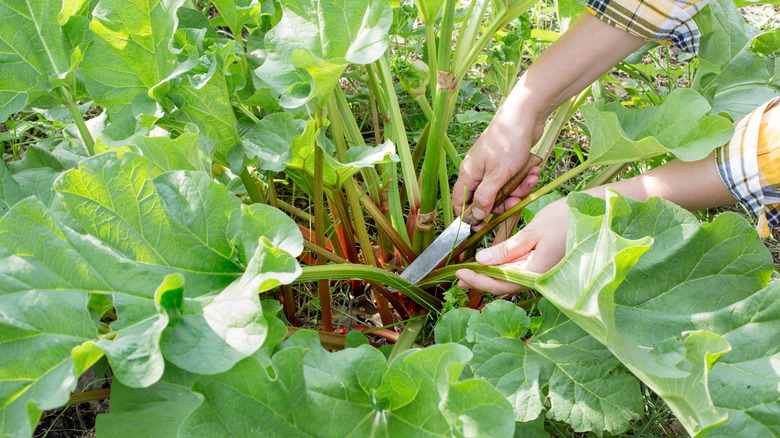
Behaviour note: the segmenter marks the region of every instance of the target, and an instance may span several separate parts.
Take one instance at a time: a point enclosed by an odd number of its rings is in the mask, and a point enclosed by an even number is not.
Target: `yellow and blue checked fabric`
[[[672,44],[689,53],[697,53],[701,33],[692,18],[699,10],[705,6],[708,0],[587,0],[587,6],[589,11],[604,22],[647,40],[654,40],[663,43]]]
[[[721,147],[717,155],[717,164],[720,177],[736,198],[758,218],[757,230],[762,237],[768,236],[771,229],[780,224],[780,98],[774,98],[735,123],[735,134],[727,145]]]

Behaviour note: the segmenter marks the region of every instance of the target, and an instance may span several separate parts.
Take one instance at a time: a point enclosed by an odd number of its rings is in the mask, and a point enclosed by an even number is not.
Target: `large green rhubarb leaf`
[[[241,37],[245,25],[252,25],[256,26],[260,24],[262,13],[268,14],[273,13],[274,8],[272,2],[265,0],[213,0],[212,2],[219,12],[219,20],[228,26],[237,41],[241,41]],[[218,24],[212,23],[216,26]]]
[[[147,92],[169,76],[173,70],[177,55],[171,52],[172,40],[178,22],[176,12],[185,0],[100,0],[93,11],[93,19],[90,25],[91,41],[85,52],[82,66],[87,90],[96,103],[106,107],[115,126],[114,136],[128,136],[134,132],[135,126],[133,104],[139,106],[152,101]]]
[[[376,164],[382,162],[397,161],[394,143],[388,141],[376,147],[366,146],[356,146],[347,150],[343,164],[327,153],[327,145],[321,136],[322,130],[317,131],[315,120],[309,120],[302,134],[292,138],[291,148],[292,156],[287,165],[288,175],[294,178],[297,183],[306,190],[311,190],[314,175],[315,157],[315,148],[319,147],[325,150],[323,165],[323,180],[325,185],[331,188],[339,187],[345,183],[347,179],[365,167],[372,167]]]
[[[184,133],[177,138],[140,136],[133,139],[132,145],[146,158],[150,161],[150,165],[156,166],[155,172],[163,173],[168,171],[183,170],[201,171],[210,174],[211,164],[216,144],[207,137],[193,133]]]
[[[350,63],[367,64],[374,61],[385,52],[389,43],[388,32],[392,22],[392,10],[387,0],[282,0],[283,17],[281,21],[265,35],[265,45],[267,52],[266,60],[254,73],[278,93],[283,94],[281,105],[288,107],[296,107],[313,98],[320,105],[329,96],[342,73]]]
[[[112,406],[111,414],[98,422],[99,431],[112,431],[118,437],[133,436],[133,430],[115,428],[109,421],[113,416],[127,425],[134,419],[166,431],[164,437],[262,436],[283,437],[341,437],[398,436],[431,437],[451,436],[478,437],[512,437],[514,422],[511,408],[503,396],[484,380],[460,377],[471,355],[467,348],[456,344],[439,345],[421,350],[411,350],[399,355],[388,367],[384,355],[374,348],[366,345],[331,353],[324,350],[314,332],[298,332],[273,351],[273,343],[259,350],[225,373],[193,379],[181,372],[168,374],[156,385],[145,389],[121,388],[120,403]],[[177,415],[149,416],[140,403],[146,399],[159,404],[160,408],[170,407]],[[192,407],[193,394],[201,402]],[[189,383],[193,392],[184,389]]]
[[[72,22],[63,27],[58,20],[58,15],[63,6],[63,0],[28,0],[24,2],[12,0],[2,0],[0,4],[0,53],[0,121],[5,121],[10,115],[23,109],[26,105],[31,104],[41,107],[56,105],[49,95],[53,85],[66,78],[72,71],[72,57],[75,47],[80,42],[76,38],[77,30],[83,17],[74,17]]]
[[[147,160],[128,151],[121,156],[109,152],[82,161],[77,169],[68,170],[55,182],[57,214],[52,214],[36,199],[31,197],[15,203],[0,221],[0,306],[3,326],[0,350],[2,357],[15,362],[3,366],[0,381],[0,417],[3,433],[24,435],[42,411],[65,403],[79,373],[102,354],[107,356],[117,380],[130,387],[151,386],[163,373],[166,359],[180,367],[199,373],[219,373],[255,352],[268,338],[271,325],[279,323],[259,299],[258,293],[291,281],[301,272],[295,258],[302,250],[302,239],[293,222],[276,209],[261,205],[247,207],[202,172],[168,172],[150,180]],[[111,332],[99,339],[96,309],[105,309],[105,303],[94,298],[101,297],[115,308],[119,319],[111,324]]]
[[[97,416],[96,427],[96,435],[102,437],[125,437],[152,436],[160,438],[177,436],[176,432],[183,421],[200,403],[200,397],[190,389],[199,375],[187,372],[168,363],[160,380],[153,385],[143,389],[129,387],[116,380],[112,382],[110,403],[111,413]]]
[[[56,408],[67,402],[70,392],[75,389],[78,375],[95,361],[88,348],[82,348],[85,342],[96,338],[98,333],[97,320],[88,307],[89,295],[84,289],[104,291],[104,283],[94,271],[90,271],[64,240],[67,230],[58,226],[42,204],[34,198],[28,198],[14,205],[0,221],[0,435],[5,436],[30,436],[43,410]],[[82,288],[70,286],[79,281]]]
[[[267,116],[249,130],[241,139],[241,144],[231,149],[226,157],[234,173],[238,173],[247,165],[254,165],[261,170],[277,173],[283,171],[292,158],[291,144],[294,138],[302,134],[306,123],[301,120],[296,120],[288,113],[274,113]]]
[[[713,113],[727,113],[736,121],[771,98],[780,96],[780,66],[774,56],[767,56],[751,51],[754,39],[758,36],[759,31],[747,23],[733,2],[728,0],[713,0],[700,12],[694,17],[702,32],[699,56],[699,65],[692,85],[694,89],[701,91],[712,103]]]
[[[642,398],[637,381],[606,348],[545,300],[540,302],[539,309],[542,315],[533,325],[533,334],[528,333],[531,322],[522,309],[507,301],[498,300],[489,304],[479,313],[470,309],[457,309],[446,314],[436,327],[436,343],[458,342],[472,348],[474,355],[470,363],[475,375],[488,381],[507,397],[514,408],[517,421],[527,422],[537,418],[549,402],[548,417],[571,424],[576,431],[609,431],[614,434],[624,431],[633,419],[639,418],[642,411]]]
[[[591,134],[592,145],[588,158],[589,166],[606,165],[638,160],[666,153],[672,153],[679,158],[686,161],[694,161],[704,158],[714,149],[728,142],[733,134],[733,126],[729,120],[721,116],[707,115],[711,109],[708,101],[692,89],[674,89],[661,105],[637,109],[628,109],[617,103],[606,103],[602,101],[581,108]]]
[[[4,164],[0,166],[0,218],[15,204],[25,198],[25,195],[17,181],[13,177]]]
[[[780,316],[772,298],[777,295],[777,286],[766,287],[772,268],[772,259],[750,225],[737,215],[723,214],[710,224],[700,224],[691,214],[668,202],[656,199],[641,203],[610,194],[606,202],[583,195],[569,195],[571,211],[567,254],[560,264],[536,280],[536,288],[565,314],[605,346],[637,377],[664,398],[691,435],[698,436],[711,430],[715,435],[732,436],[739,430],[751,430],[755,436],[774,436],[778,427],[776,414],[780,409],[780,376],[776,364],[780,356],[774,343],[780,334]],[[751,374],[757,375],[756,389],[742,378]],[[713,369],[713,364],[722,355],[720,362]]]
[[[231,40],[217,40],[207,47],[202,47],[202,42],[198,40],[202,35],[195,36],[190,32],[185,34],[188,42],[186,50],[199,52],[200,56],[196,65],[184,65],[177,71],[178,75],[172,75],[169,79],[171,83],[170,92],[167,97],[178,108],[171,114],[177,121],[197,125],[201,134],[213,140],[217,145],[216,155],[222,159],[231,148],[240,142],[236,127],[237,121],[231,102],[233,87],[231,80],[231,65],[237,60],[240,48],[236,42]],[[182,34],[177,32],[177,38],[182,39]]]
[[[34,196],[45,205],[49,206],[53,199],[52,185],[54,181],[67,166],[62,161],[45,147],[35,144],[27,147],[23,160],[10,162],[0,166],[0,218],[15,204],[28,196]],[[73,155],[76,160],[81,160],[83,157]]]

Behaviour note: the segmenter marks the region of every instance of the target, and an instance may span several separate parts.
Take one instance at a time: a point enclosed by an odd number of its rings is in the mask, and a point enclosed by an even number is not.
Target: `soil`
[[[109,412],[109,399],[104,399],[76,404],[44,412],[33,434],[33,438],[88,438],[95,437],[95,427],[97,415]],[[97,379],[94,371],[90,369],[80,377],[75,392],[80,392],[110,387],[110,380]]]
[[[89,402],[49,411],[44,412],[40,421],[33,435],[36,438],[88,438],[95,437],[95,426],[97,415],[109,412],[109,404],[108,400]]]

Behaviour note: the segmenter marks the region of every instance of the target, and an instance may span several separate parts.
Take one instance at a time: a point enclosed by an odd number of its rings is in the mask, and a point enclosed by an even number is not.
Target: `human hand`
[[[460,166],[458,179],[453,189],[453,206],[457,214],[461,214],[465,207],[473,203],[473,217],[479,220],[484,219],[490,212],[497,197],[502,195],[499,191],[511,178],[521,171],[528,160],[530,147],[541,135],[544,126],[534,120],[528,121],[522,117],[518,119],[512,110],[502,107],[492,122],[469,151]],[[540,171],[539,167],[533,167],[526,177],[512,193],[502,194],[507,198],[518,198],[529,194],[539,181]],[[523,129],[521,125],[527,125],[528,129]]]
[[[563,199],[550,204],[541,210],[527,226],[512,237],[489,248],[479,251],[476,256],[477,262],[483,265],[492,265],[509,264],[524,270],[539,273],[544,273],[557,264],[565,254],[568,220],[568,209]],[[458,284],[460,288],[475,288],[498,295],[515,293],[521,290],[520,286],[479,274],[467,269],[462,269],[455,272],[459,280]]]

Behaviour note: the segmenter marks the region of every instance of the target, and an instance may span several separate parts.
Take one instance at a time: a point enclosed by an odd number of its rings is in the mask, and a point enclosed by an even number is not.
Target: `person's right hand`
[[[522,169],[529,156],[529,150],[542,134],[543,126],[534,120],[526,122],[514,115],[511,110],[502,108],[488,127],[467,153],[461,164],[457,182],[454,186],[452,196],[453,206],[457,214],[461,214],[463,209],[472,203],[474,204],[474,218],[482,220],[489,214],[496,199],[500,195],[499,191],[508,180]],[[513,196],[524,196],[530,193],[539,180],[540,168],[534,167],[513,193]],[[511,195],[507,192],[504,196]]]
[[[523,270],[539,273],[544,273],[557,264],[565,256],[568,222],[568,208],[563,200],[558,200],[541,209],[529,224],[509,239],[477,252],[476,257],[477,262],[483,265],[499,265],[506,264],[515,266]],[[515,293],[523,289],[518,285],[492,278],[467,269],[460,269],[455,273],[459,280],[458,287],[462,289],[475,288],[497,295],[503,295]]]

